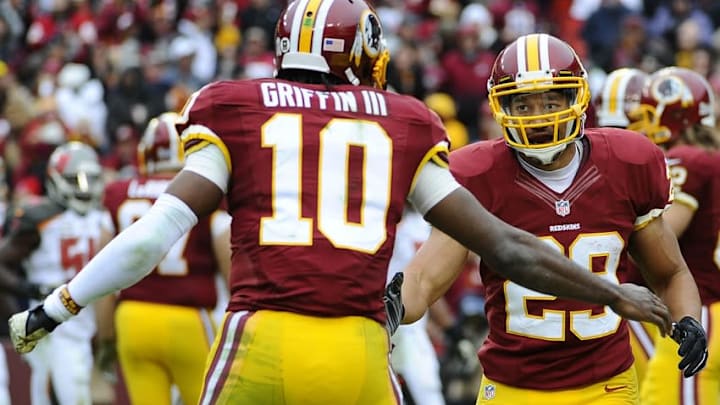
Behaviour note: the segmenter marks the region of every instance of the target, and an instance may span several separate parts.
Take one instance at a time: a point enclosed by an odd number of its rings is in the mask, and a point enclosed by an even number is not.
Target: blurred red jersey
[[[134,300],[164,304],[211,308],[216,305],[216,290],[215,277],[218,268],[212,244],[211,217],[206,217],[176,242],[162,261],[147,277],[120,292],[119,300]],[[168,177],[152,176],[150,177],[116,181],[108,185],[105,190],[104,205],[110,212],[117,230],[122,231],[147,212],[160,194],[163,193],[172,179]]]
[[[218,82],[207,86],[193,96],[183,114],[188,123],[177,126],[188,154],[208,143],[216,144],[226,156],[226,162],[231,171],[227,194],[227,204],[232,217],[232,258],[230,311],[269,309],[315,316],[366,316],[384,323],[385,313],[382,298],[397,225],[401,218],[406,199],[418,170],[431,158],[446,166],[447,140],[440,119],[416,99],[363,86],[340,85],[334,86],[303,84],[274,79],[263,79],[254,81]],[[237,112],[235,119],[220,118],[214,113],[220,110]],[[248,260],[237,260],[239,250]]]
[[[720,154],[694,146],[682,145],[672,148],[666,153],[676,191],[676,201],[686,204],[695,210],[693,218],[681,237],[679,243],[684,257],[695,279],[703,305],[707,305],[720,300],[720,254],[718,250],[720,230],[720,163]]]
[[[580,167],[571,185],[562,193],[556,193],[521,167],[515,154],[502,140],[485,141],[459,149],[450,156],[451,170],[461,184],[465,185],[487,209],[510,224],[533,233],[554,248],[601,277],[615,283],[626,268],[628,243],[631,233],[663,210],[671,198],[669,177],[662,151],[647,139],[618,129],[586,129],[581,143],[583,155]],[[607,307],[558,298],[531,290],[504,279],[481,261],[480,270],[486,294],[486,312],[491,332],[478,353],[487,378],[513,386],[532,389],[565,389],[582,386],[607,379],[629,368],[633,362],[626,323]]]

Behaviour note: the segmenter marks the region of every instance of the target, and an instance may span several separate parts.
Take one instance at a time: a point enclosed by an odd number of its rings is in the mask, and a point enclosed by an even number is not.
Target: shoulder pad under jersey
[[[634,131],[618,128],[603,127],[599,128],[586,129],[585,133],[591,140],[592,147],[603,147],[605,144],[611,156],[623,162],[635,165],[639,164],[642,165],[654,160],[657,154],[663,151],[644,135]]]

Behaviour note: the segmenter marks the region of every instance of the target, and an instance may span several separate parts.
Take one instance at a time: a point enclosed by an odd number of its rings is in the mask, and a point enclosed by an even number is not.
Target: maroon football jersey
[[[166,304],[209,308],[216,306],[216,296],[215,275],[218,269],[213,249],[209,216],[200,221],[191,231],[180,238],[153,272],[136,284],[120,291],[120,300],[134,300]],[[105,188],[104,204],[110,212],[117,230],[122,231],[148,211],[156,199],[167,187],[171,180],[167,177],[151,177],[117,181],[110,184]]]
[[[461,184],[465,185],[487,209],[508,223],[535,234],[552,247],[606,280],[615,283],[626,267],[628,241],[637,220],[657,209],[664,209],[670,200],[670,183],[662,151],[646,138],[619,129],[604,128],[585,130],[582,164],[570,187],[562,193],[556,193],[522,169],[515,154],[501,139],[469,145],[450,155],[451,170]],[[490,379],[514,386],[533,389],[567,389],[601,381],[627,369],[633,362],[626,323],[607,307],[558,298],[528,289],[504,279],[481,261],[480,270],[486,293],[486,314],[490,324],[490,334],[478,352],[485,373]]]
[[[193,96],[182,113],[187,122],[178,126],[188,154],[208,142],[216,144],[224,151],[231,173],[227,195],[227,204],[232,217],[232,244],[234,256],[231,275],[231,311],[268,309],[294,312],[316,316],[367,316],[384,323],[385,315],[382,297],[397,224],[401,218],[406,199],[418,169],[430,158],[446,165],[447,138],[439,118],[416,99],[363,86],[308,85],[273,79],[250,81],[225,81],[207,86]],[[236,253],[241,252],[248,260],[239,260]]]
[[[720,163],[720,154],[694,146],[682,145],[670,149],[667,154],[673,181],[676,187],[676,197],[678,201],[685,201],[692,205],[698,204],[692,220],[679,240],[682,253],[695,279],[703,304],[707,305],[720,299],[720,249],[718,251],[720,230]]]

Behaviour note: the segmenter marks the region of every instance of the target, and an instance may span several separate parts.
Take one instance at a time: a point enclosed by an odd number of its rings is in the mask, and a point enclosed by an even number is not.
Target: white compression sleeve
[[[191,171],[202,176],[211,181],[215,184],[225,193],[227,189],[230,173],[224,157],[219,147],[213,144],[210,144],[188,155],[185,160],[183,170]]]
[[[199,221],[193,211],[181,200],[170,194],[164,193],[156,201],[149,211],[137,221],[118,235],[87,264],[67,285],[72,300],[83,307],[103,296],[120,290],[136,283],[150,273],[166,254],[175,242],[193,227]],[[45,299],[44,306],[46,313],[55,320],[63,321],[72,316],[63,304],[60,295],[61,286]]]
[[[419,174],[413,189],[408,197],[408,199],[413,205],[423,216],[433,207],[452,192],[460,186],[447,168],[441,167],[431,161],[424,165]]]

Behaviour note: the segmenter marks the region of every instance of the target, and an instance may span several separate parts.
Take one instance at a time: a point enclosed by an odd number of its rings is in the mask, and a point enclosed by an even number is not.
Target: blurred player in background
[[[89,260],[101,249],[115,232],[108,212],[100,209],[103,187],[100,164],[96,152],[88,145],[78,142],[69,142],[58,147],[51,155],[47,165],[46,198],[31,200],[20,206],[16,206],[0,251],[0,261],[5,266],[24,269],[27,281],[42,291],[50,291],[54,288],[65,283],[78,273]],[[93,361],[91,341],[96,331],[96,322],[93,309],[89,309],[56,329],[52,337],[39,344],[35,351],[24,355],[31,368],[31,396],[33,405],[51,404],[51,392],[60,404],[91,404],[91,378]],[[37,305],[41,297],[36,295],[30,301],[31,306]]]
[[[191,96],[178,127],[185,149],[185,165],[148,212],[121,233],[68,284],[53,291],[42,305],[11,317],[11,336],[17,351],[28,352],[53,329],[102,296],[133,285],[153,269],[177,241],[202,218],[216,211],[224,198],[232,218],[231,297],[226,317],[209,356],[201,404],[397,404],[401,401],[389,367],[389,332],[397,327],[398,311],[392,310],[389,322],[383,297],[396,228],[408,200],[430,222],[471,248],[505,275],[538,290],[610,306],[629,317],[653,321],[669,333],[670,321],[666,306],[645,288],[620,286],[594,276],[530,234],[510,226],[489,214],[468,191],[458,185],[447,168],[447,137],[438,117],[415,98],[384,91],[388,54],[378,16],[364,0],[291,1],[280,15],[275,36],[277,78],[245,81],[221,81],[206,86]]]
[[[653,73],[643,91],[640,109],[642,117],[638,125],[640,130],[653,141],[665,149],[675,189],[675,201],[664,217],[678,238],[680,247],[698,286],[702,305],[701,323],[709,332],[709,357],[707,369],[689,379],[673,366],[680,360],[677,346],[669,339],[656,339],[655,355],[649,360],[646,376],[641,392],[642,404],[717,404],[720,400],[720,335],[713,326],[720,322],[720,262],[718,258],[718,237],[720,230],[720,155],[716,125],[714,93],[708,81],[701,75],[685,68],[667,67]]]
[[[502,219],[535,234],[541,240],[587,268],[588,273],[615,283],[626,268],[629,251],[643,270],[649,285],[664,299],[678,323],[677,336],[683,346],[691,347],[678,362],[688,376],[696,373],[705,365],[706,344],[704,331],[695,319],[700,317],[700,301],[693,278],[681,256],[677,241],[662,214],[673,196],[663,152],[644,138],[615,128],[584,129],[584,113],[590,101],[586,72],[574,51],[566,42],[546,34],[530,34],[519,38],[502,50],[495,61],[488,87],[491,108],[505,132],[505,139],[477,143],[457,150],[450,157],[450,169],[461,184],[465,185],[489,210]],[[637,404],[639,392],[625,321],[609,308],[559,298],[517,285],[498,274],[496,266],[481,256],[480,270],[486,294],[486,313],[490,326],[489,334],[478,353],[484,372],[478,404]],[[467,249],[435,228],[406,271],[403,292],[407,320],[412,320],[459,274],[467,256]]]
[[[638,69],[632,68],[621,68],[610,72],[606,78],[600,93],[596,99],[596,113],[598,127],[609,127],[624,128],[638,131],[641,124],[642,114],[640,108],[643,88],[649,78],[648,74]],[[635,369],[641,389],[644,378],[648,360],[654,354],[654,341],[656,332],[650,324],[629,320],[628,324]],[[646,285],[640,270],[635,263],[629,260],[626,273],[619,274],[620,281]],[[667,221],[667,212],[665,216]]]
[[[202,220],[176,242],[152,273],[136,284],[119,292],[114,319],[118,356],[131,403],[135,405],[171,405],[171,386],[176,383],[184,404],[197,404],[201,392],[203,371],[216,328],[210,312],[217,302],[215,278],[219,270],[227,280],[230,264],[230,218],[226,211],[219,210]],[[153,203],[165,190],[175,174],[182,168],[184,160],[183,152],[175,126],[178,114],[166,113],[150,121],[138,146],[139,177],[110,183],[106,188],[104,204],[111,214],[116,228],[122,231],[148,212]]]

